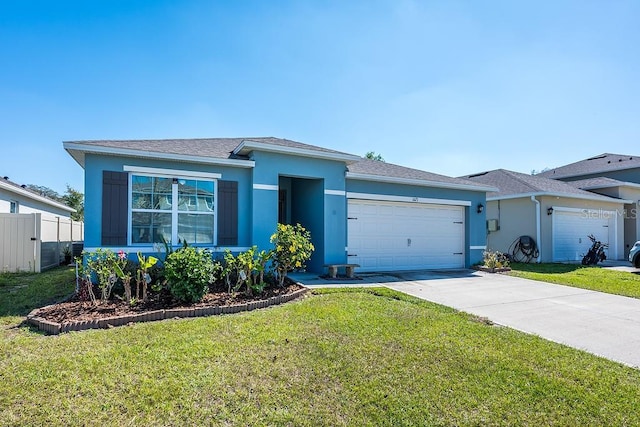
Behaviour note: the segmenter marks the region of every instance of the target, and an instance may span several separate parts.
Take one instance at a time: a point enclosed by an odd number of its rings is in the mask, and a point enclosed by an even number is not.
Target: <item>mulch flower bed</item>
[[[50,334],[57,334],[66,332],[90,329],[107,328],[141,322],[174,318],[195,317],[242,312],[284,303],[300,297],[306,293],[307,289],[295,283],[289,283],[282,288],[275,287],[265,289],[262,294],[250,297],[243,293],[236,293],[230,294],[224,291],[213,292],[207,293],[201,302],[188,305],[181,305],[173,301],[167,294],[157,294],[147,302],[130,305],[120,299],[114,299],[104,303],[98,301],[96,305],[89,301],[81,301],[74,297],[66,301],[33,310],[27,317],[27,322]]]

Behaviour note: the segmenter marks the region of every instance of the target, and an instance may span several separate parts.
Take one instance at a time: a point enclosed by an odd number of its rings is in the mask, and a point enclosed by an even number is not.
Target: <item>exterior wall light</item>
[[[547,209],[547,215],[552,215],[554,209],[552,208],[554,207],[550,207],[548,208]]]
[[[480,203],[477,206],[477,213],[482,213],[484,209],[484,205]]]

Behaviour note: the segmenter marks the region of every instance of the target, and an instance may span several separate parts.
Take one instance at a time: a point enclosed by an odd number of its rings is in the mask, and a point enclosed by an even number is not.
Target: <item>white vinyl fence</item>
[[[72,243],[83,241],[84,237],[84,224],[67,218],[47,217],[43,218],[41,213],[33,213],[29,214],[0,214],[0,268],[2,272],[9,272],[28,271],[37,272],[57,266],[63,258],[63,253],[65,246],[71,248]]]

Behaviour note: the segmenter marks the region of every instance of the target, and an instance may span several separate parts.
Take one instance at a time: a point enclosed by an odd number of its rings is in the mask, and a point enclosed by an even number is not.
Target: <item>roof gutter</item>
[[[442,188],[464,190],[471,191],[494,192],[499,190],[493,187],[469,184],[450,183],[410,178],[403,178],[377,175],[363,174],[360,173],[346,172],[346,179],[352,179],[369,181],[411,185]]]
[[[250,160],[220,158],[192,155],[185,155],[169,153],[164,153],[127,148],[117,148],[93,145],[71,142],[63,142],[63,147],[76,161],[80,166],[84,168],[84,154],[88,153],[130,157],[147,158],[161,160],[181,161],[192,163],[250,168],[255,167],[255,162]]]
[[[589,186],[583,187],[579,187],[584,190],[600,189],[605,188],[626,187],[631,188],[640,189],[640,184],[633,183],[629,182],[623,182],[621,181],[617,183],[603,184],[596,184]]]
[[[526,193],[514,194],[503,196],[499,196],[487,197],[487,201],[491,201],[515,199],[529,197],[544,196],[586,200],[624,204],[635,203],[631,200],[621,199],[606,196],[602,196],[594,194],[593,196],[587,195],[577,195],[569,193],[555,193],[537,192],[535,193]]]
[[[531,197],[531,201],[536,204],[535,213],[536,211],[536,242],[538,249],[538,255],[536,259],[536,263],[540,263],[541,257],[541,240],[540,242],[541,236],[541,211],[540,213],[541,206],[539,202],[533,194]]]

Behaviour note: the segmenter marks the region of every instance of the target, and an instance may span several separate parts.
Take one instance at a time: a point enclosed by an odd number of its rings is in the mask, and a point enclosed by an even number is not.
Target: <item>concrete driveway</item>
[[[533,334],[634,367],[640,367],[640,299],[629,298],[576,288],[523,279],[497,274],[482,273],[468,270],[441,272],[408,272],[383,275],[365,275],[361,281],[345,281],[342,285],[369,286],[384,286],[420,298],[490,319],[495,323]],[[301,283],[320,287],[340,284],[310,277],[299,277]]]

